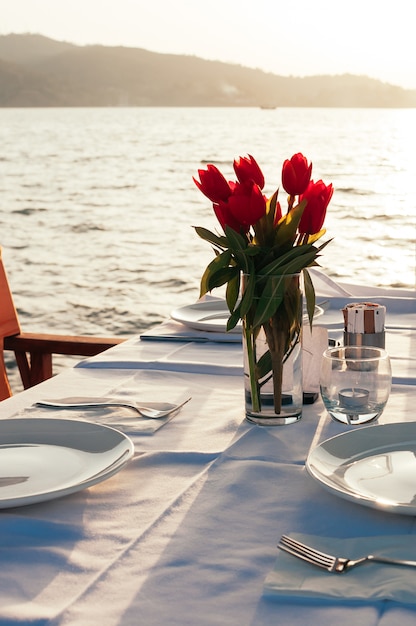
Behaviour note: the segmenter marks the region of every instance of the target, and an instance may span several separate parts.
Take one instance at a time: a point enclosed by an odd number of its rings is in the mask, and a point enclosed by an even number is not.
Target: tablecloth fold
[[[157,353],[153,349],[150,351],[146,349],[145,341],[142,346],[140,340],[132,339],[98,355],[80,362],[77,367],[85,368],[138,369],[159,370],[177,372],[190,372],[194,374],[233,375],[242,376],[243,370],[241,351],[241,345],[235,344],[229,344],[227,348],[220,344],[214,343],[206,343],[202,354],[198,343],[172,344],[171,348],[166,351],[166,343],[163,349],[164,353]]]

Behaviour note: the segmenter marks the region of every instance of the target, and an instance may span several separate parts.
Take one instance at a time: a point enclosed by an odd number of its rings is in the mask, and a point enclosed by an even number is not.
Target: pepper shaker
[[[360,303],[350,303],[343,309],[344,323],[344,345],[367,346],[373,346],[385,349],[385,323],[386,307],[375,303],[367,302]]]

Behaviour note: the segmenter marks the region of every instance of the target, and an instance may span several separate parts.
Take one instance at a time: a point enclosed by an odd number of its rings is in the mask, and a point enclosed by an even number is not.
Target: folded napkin
[[[111,407],[83,408],[76,409],[66,408],[50,408],[38,406],[32,406],[18,413],[15,417],[26,417],[70,419],[87,421],[112,427],[128,435],[141,434],[148,435],[152,434],[164,426],[175,414],[163,418],[155,419],[143,418],[132,410],[122,407]],[[93,400],[93,398],[89,398],[84,397],[71,397],[72,402]],[[56,397],[55,400],[59,402],[63,399]]]
[[[154,419],[142,417],[132,409],[127,407],[109,406],[103,406],[83,408],[66,408],[44,407],[35,405],[25,408],[14,417],[47,417],[84,420],[110,426],[131,436],[136,434],[145,435],[151,435],[160,429],[179,414],[179,411],[162,418]],[[174,404],[179,403],[185,399],[183,389],[173,390],[168,387],[165,391],[159,390],[156,396],[140,380],[140,374],[136,373],[121,384],[108,390],[104,395],[92,397],[86,395],[67,397],[63,398],[57,395],[48,395],[47,400],[65,401],[74,403],[81,402],[95,401],[98,397],[102,400],[109,398],[115,398],[126,401],[138,401],[145,406],[156,408],[163,408],[159,406],[164,401]],[[180,411],[187,411],[187,405],[180,409]],[[158,398],[159,402],[152,402],[152,398]]]
[[[273,570],[267,575],[264,585],[264,594],[267,596],[292,599],[317,599],[345,603],[345,601],[363,602],[388,600],[416,605],[416,568],[378,563],[365,563],[343,574],[335,574],[310,564],[280,550]],[[326,553],[354,559],[371,553],[396,558],[404,558],[416,561],[416,546],[413,536],[403,535],[349,538],[343,539],[296,534],[292,533],[292,537]]]
[[[332,279],[324,273],[316,268],[309,268],[309,272],[311,276],[315,291],[317,295],[322,296],[327,296],[331,297],[336,296],[350,296],[351,292],[343,287],[343,286]]]
[[[341,282],[337,282],[320,270],[316,268],[309,268],[308,270],[311,276],[317,296],[343,296],[362,297],[366,298],[371,295],[374,296],[386,296],[404,298],[416,298],[416,293],[414,289],[404,289],[389,287],[374,287],[367,284],[363,285]]]

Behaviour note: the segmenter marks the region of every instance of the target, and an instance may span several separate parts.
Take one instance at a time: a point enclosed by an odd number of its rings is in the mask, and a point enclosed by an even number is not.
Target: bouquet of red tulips
[[[327,185],[321,180],[315,182],[311,180],[312,166],[302,154],[298,153],[284,161],[282,169],[282,185],[287,194],[287,210],[283,213],[278,197],[279,188],[268,199],[263,192],[265,183],[264,176],[257,162],[251,155],[236,159],[233,163],[237,181],[228,181],[215,165],[209,164],[206,169],[198,170],[199,180],[194,178],[195,184],[212,203],[215,214],[223,230],[223,234],[216,234],[204,228],[196,227],[196,233],[214,247],[215,257],[207,267],[201,279],[201,296],[219,286],[226,284],[226,299],[230,314],[226,329],[231,330],[241,318],[254,341],[257,329],[264,327],[270,347],[272,343],[271,326],[275,332],[277,325],[284,329],[284,345],[279,341],[280,357],[276,360],[284,362],[299,337],[300,327],[290,318],[287,303],[283,311],[282,304],[287,298],[287,288],[279,277],[303,273],[308,315],[311,325],[315,307],[315,295],[313,285],[306,268],[317,264],[316,259],[326,243],[318,247],[314,243],[326,232],[323,226],[327,208],[333,193],[332,184]],[[244,274],[244,288],[241,292],[241,281]]]
[[[201,282],[201,295],[227,282],[226,298],[231,315],[227,326],[230,331],[249,308],[248,296],[235,308],[239,294],[241,273],[253,276],[253,283],[256,275],[291,274],[316,264],[315,260],[324,245],[315,248],[314,244],[326,231],[322,227],[333,191],[332,184],[326,186],[322,180],[315,182],[311,180],[312,166],[302,154],[298,153],[284,161],[282,171],[282,185],[288,196],[287,212],[283,215],[277,191],[268,199],[262,192],[265,182],[263,174],[253,156],[241,157],[234,161],[234,170],[238,181],[229,183],[215,165],[208,165],[206,170],[198,170],[200,180],[193,179],[199,189],[212,201],[215,213],[224,231],[224,235],[217,235],[201,227],[194,228],[199,236],[213,245],[216,255],[204,272]],[[315,301],[312,283],[306,276],[305,287],[309,313],[313,315]],[[265,303],[258,312],[255,324],[259,326],[267,317],[268,311]]]

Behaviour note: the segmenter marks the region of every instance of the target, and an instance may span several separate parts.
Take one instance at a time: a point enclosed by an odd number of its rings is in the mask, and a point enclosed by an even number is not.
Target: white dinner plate
[[[220,332],[226,332],[226,326],[230,313],[225,300],[221,299],[209,299],[202,300],[193,304],[184,306],[176,309],[171,312],[171,318],[176,321],[180,322],[192,329],[205,331]],[[241,321],[229,332],[234,333],[241,333]]]
[[[341,434],[321,443],[309,453],[306,464],[308,472],[327,489],[336,495],[348,500],[376,509],[409,515],[416,515],[416,423],[409,422],[362,427]]]
[[[132,441],[124,434],[110,427],[85,421],[32,417],[0,420],[0,509],[21,506],[40,502],[60,497],[82,490],[106,479],[118,472],[133,455],[134,449]]]
[[[180,322],[190,328],[196,330],[219,332],[226,332],[226,326],[230,313],[225,300],[221,299],[210,299],[197,302],[193,304],[184,306],[176,309],[171,312],[171,318],[176,321]],[[234,333],[241,333],[241,321],[229,332]],[[316,306],[315,309],[314,317],[321,315],[323,311],[322,307]]]

